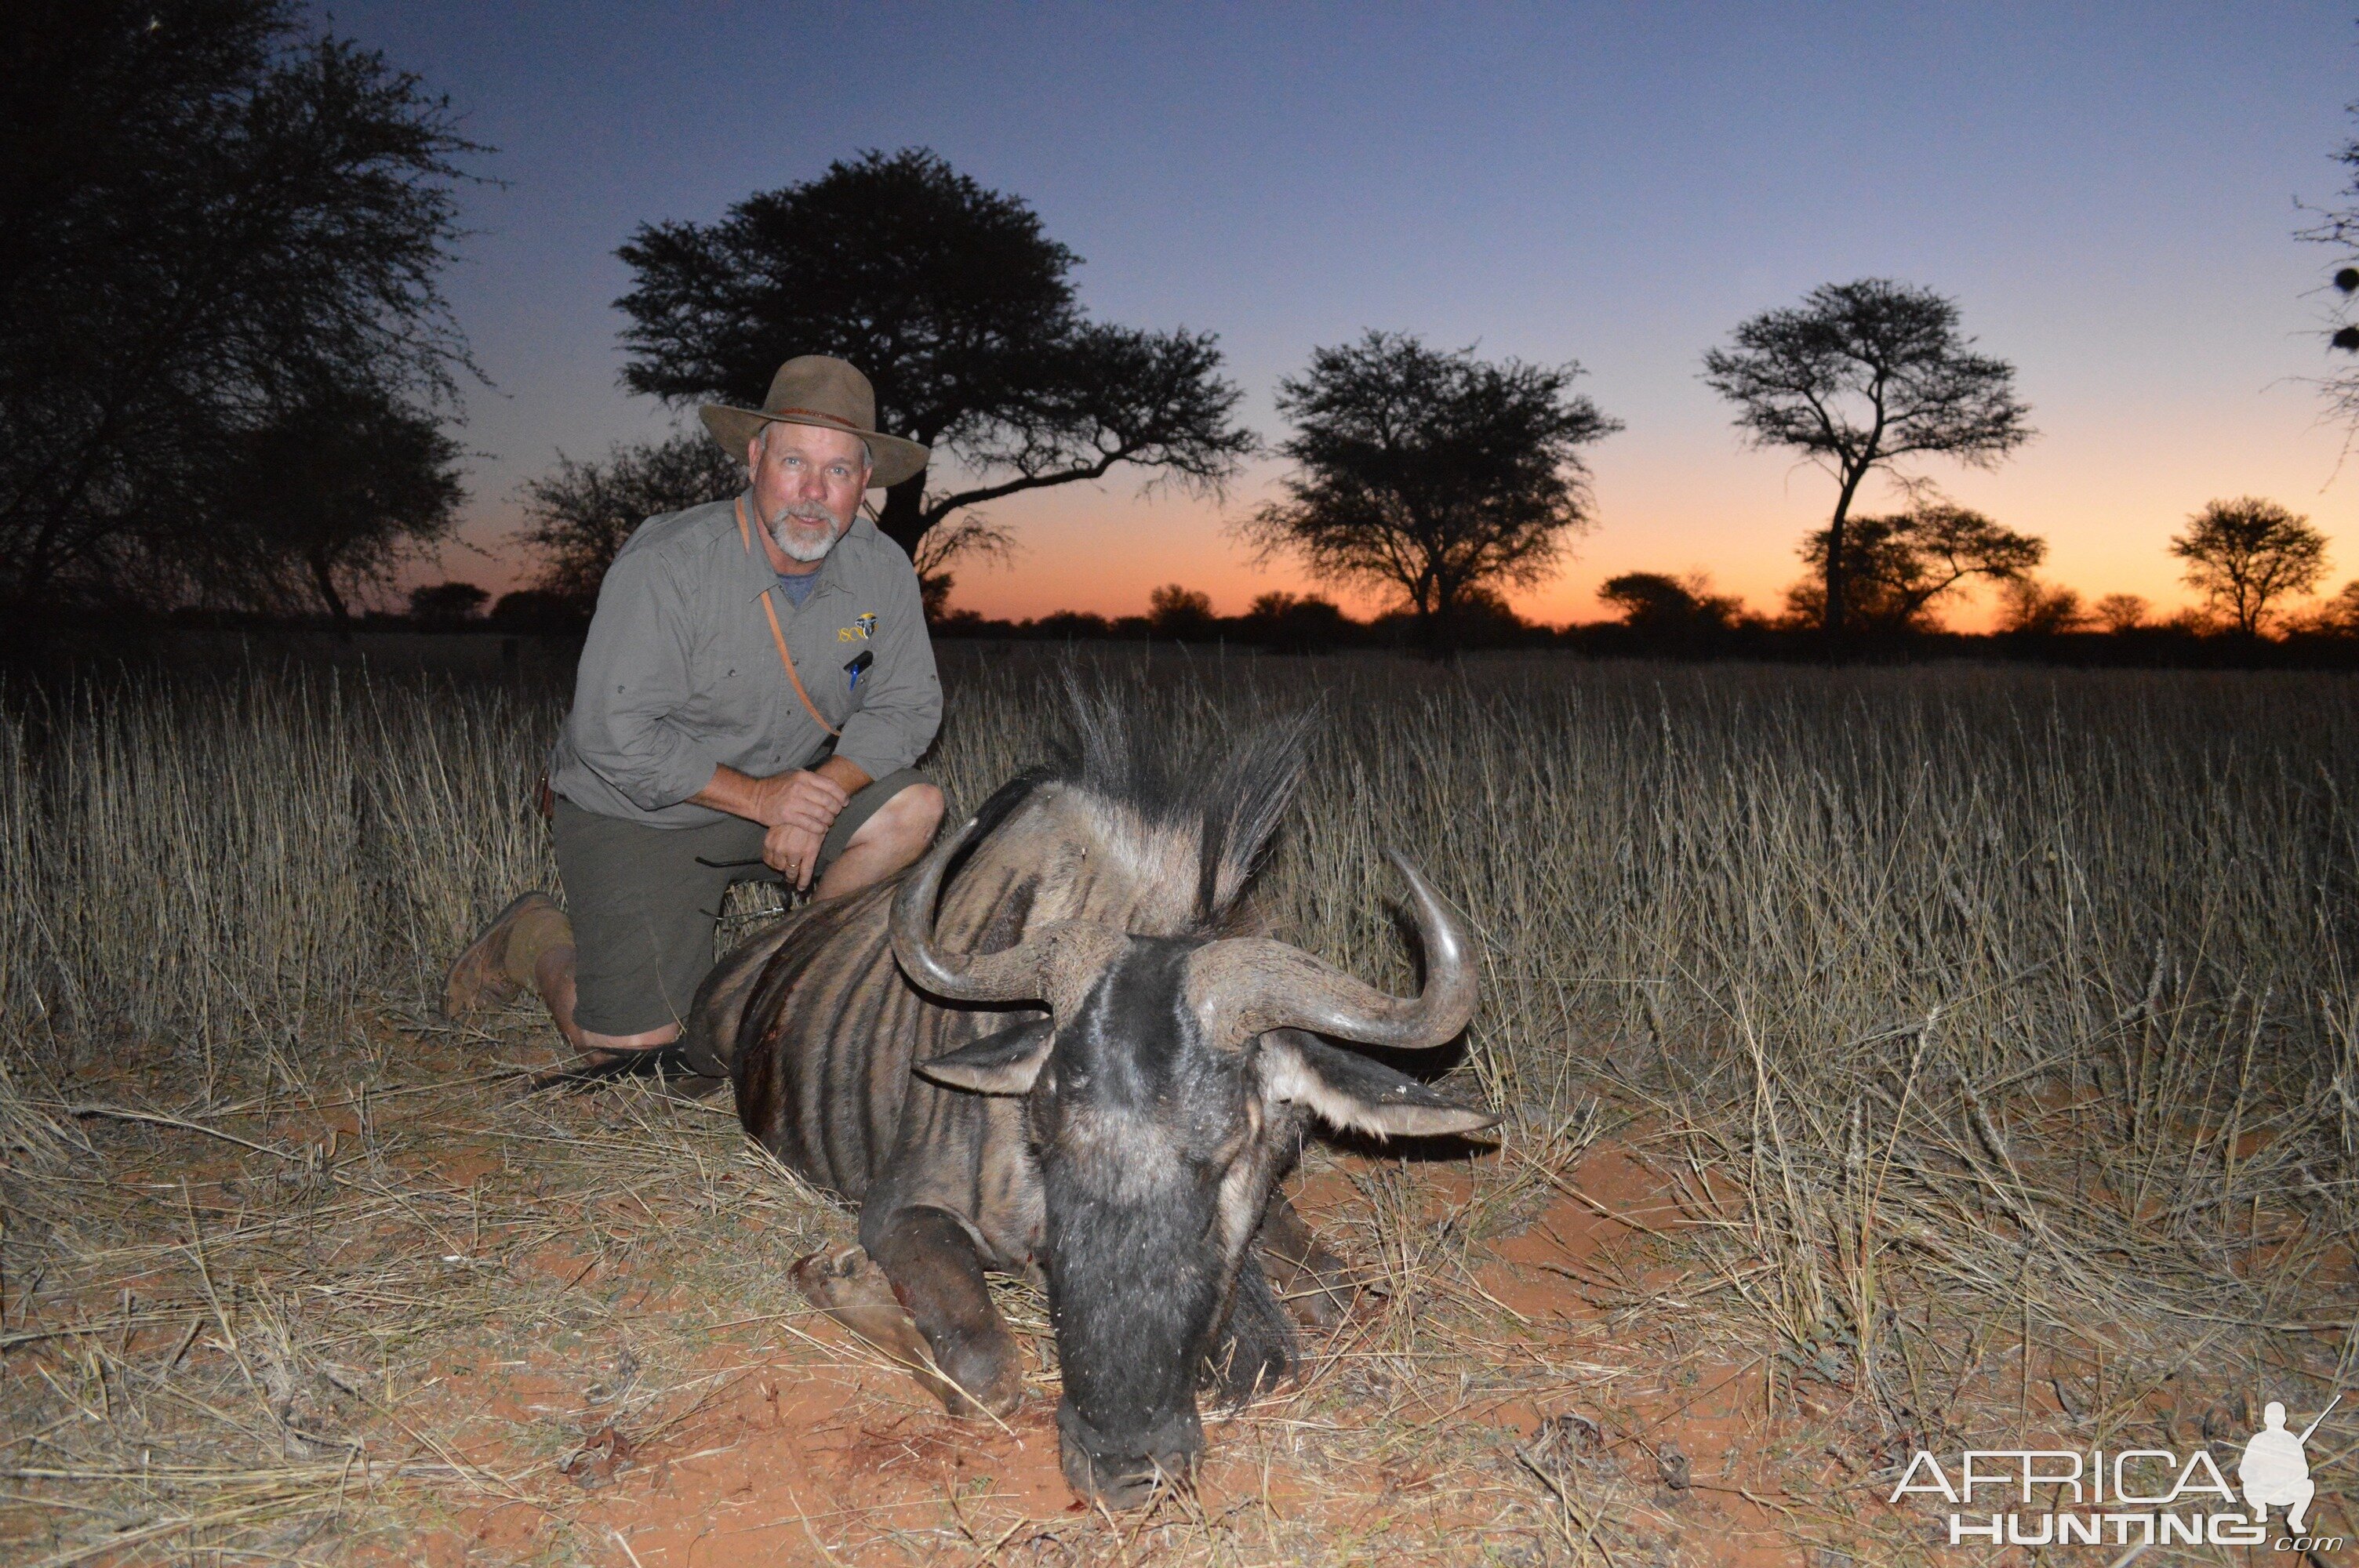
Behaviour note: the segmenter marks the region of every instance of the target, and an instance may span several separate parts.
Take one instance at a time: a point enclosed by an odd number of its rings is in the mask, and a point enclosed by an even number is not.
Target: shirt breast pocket
[[[746,729],[749,719],[762,709],[762,696],[758,688],[762,671],[751,659],[744,638],[732,636],[726,628],[716,627],[692,647],[689,663],[690,688],[680,715],[686,724],[707,739]]]

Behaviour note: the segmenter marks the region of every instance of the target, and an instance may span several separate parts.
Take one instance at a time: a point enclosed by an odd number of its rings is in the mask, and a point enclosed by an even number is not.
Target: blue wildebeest
[[[1112,708],[1083,708],[1079,749],[1064,765],[1021,775],[902,877],[806,910],[717,968],[691,1010],[686,1054],[707,1072],[727,1061],[744,1128],[792,1170],[860,1205],[859,1246],[798,1264],[796,1282],[815,1303],[911,1369],[952,1411],[1008,1411],[1020,1398],[1024,1357],[986,1291],[986,1270],[1038,1280],[1048,1290],[1064,1392],[1057,1413],[1064,1473],[1080,1495],[1127,1506],[1190,1470],[1203,1443],[1195,1397],[1201,1379],[1240,1399],[1292,1370],[1296,1341],[1279,1294],[1314,1321],[1340,1297],[1343,1276],[1276,1189],[1299,1150],[1306,1116],[1375,1136],[1466,1133],[1496,1121],[1329,1040],[1408,1051],[1441,1045],[1462,1033],[1474,1007],[1476,975],[1460,924],[1416,870],[1399,857],[1427,970],[1420,995],[1398,1000],[1252,927],[1245,888],[1298,786],[1308,728],[1299,720],[1259,730],[1222,765],[1188,775],[1157,764]]]

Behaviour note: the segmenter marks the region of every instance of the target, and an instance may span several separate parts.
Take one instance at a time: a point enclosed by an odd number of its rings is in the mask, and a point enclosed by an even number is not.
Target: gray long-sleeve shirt
[[[760,600],[768,594],[806,692],[841,733],[833,752],[876,778],[912,764],[932,741],[942,711],[940,682],[924,622],[919,580],[906,555],[864,517],[857,518],[824,559],[808,600],[796,607],[782,591],[756,535],[746,548],[730,500],[648,519],[633,535],[606,573],[579,667],[573,705],[550,756],[552,789],[584,810],[661,827],[683,827],[715,822],[723,814],[690,802],[723,763],[759,777],[815,764],[829,738],[798,697],[779,658]]]

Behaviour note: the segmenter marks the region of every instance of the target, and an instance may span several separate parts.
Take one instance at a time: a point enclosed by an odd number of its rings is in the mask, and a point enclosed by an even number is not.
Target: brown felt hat
[[[766,423],[783,422],[844,430],[865,440],[874,458],[870,488],[888,488],[923,470],[930,454],[925,446],[876,430],[874,390],[866,376],[845,361],[827,355],[803,355],[786,362],[776,373],[762,408],[756,410],[723,405],[702,405],[699,415],[711,436],[734,457],[742,458],[754,436]]]

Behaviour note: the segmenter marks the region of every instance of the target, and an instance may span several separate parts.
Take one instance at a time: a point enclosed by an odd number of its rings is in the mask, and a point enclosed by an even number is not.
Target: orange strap
[[[813,702],[800,680],[784,638],[782,630],[766,589],[760,598],[778,654],[797,695],[807,710],[830,736],[840,738],[841,730],[830,723]],[[750,528],[741,495],[735,503],[735,516],[747,554],[751,556]]]

